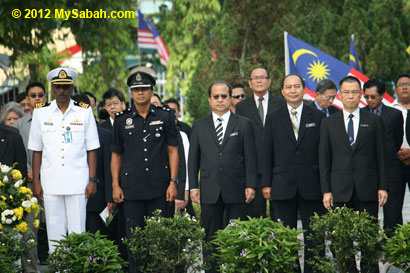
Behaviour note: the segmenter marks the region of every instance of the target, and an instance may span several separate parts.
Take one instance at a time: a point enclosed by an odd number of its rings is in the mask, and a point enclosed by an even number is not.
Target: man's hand
[[[33,174],[32,170],[28,170],[27,173],[27,181],[28,183],[32,183],[33,179]]]
[[[407,159],[410,159],[410,148],[400,148],[398,152],[397,151],[397,155],[399,159],[400,160],[401,160],[404,164]]]
[[[116,203],[112,202],[107,202],[107,206],[110,212],[113,210],[115,210],[117,206]]]
[[[113,186],[113,199],[115,203],[120,203],[124,201],[124,195],[122,190],[120,186]]]
[[[190,195],[192,202],[193,202],[197,204],[200,204],[200,191],[198,190],[192,190],[190,191]]]
[[[249,203],[254,199],[255,195],[255,189],[253,188],[245,188],[245,195],[246,199],[245,202],[248,203]]]
[[[32,185],[33,187],[32,188],[33,194],[37,199],[41,201],[42,199],[43,201],[43,192],[42,187],[39,180],[33,180],[33,185]]]
[[[166,194],[166,201],[167,201],[171,202],[175,200],[177,194],[177,190],[176,183],[172,181],[171,181],[167,189]]]
[[[332,209],[333,205],[333,196],[331,192],[328,192],[323,194],[323,204],[326,209]]]
[[[265,199],[267,199],[271,200],[271,187],[263,187],[262,189],[262,193]]]
[[[386,190],[378,190],[378,197],[379,207],[381,207],[385,205],[387,201],[388,197],[388,194]]]
[[[89,198],[96,194],[97,190],[96,182],[92,181],[89,181],[89,182],[86,188],[85,195],[86,198]]]
[[[179,213],[180,210],[185,208],[185,207],[187,203],[187,201],[183,200],[181,200],[175,199],[175,212],[178,213]]]

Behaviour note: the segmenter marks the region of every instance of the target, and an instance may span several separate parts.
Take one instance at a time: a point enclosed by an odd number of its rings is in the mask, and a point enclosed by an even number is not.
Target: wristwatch
[[[176,182],[174,183],[178,184],[178,180],[175,178],[171,178],[170,181],[172,182]]]
[[[94,181],[92,182],[98,183],[99,181],[99,180],[95,175],[94,177],[90,177],[89,180],[90,181]]]

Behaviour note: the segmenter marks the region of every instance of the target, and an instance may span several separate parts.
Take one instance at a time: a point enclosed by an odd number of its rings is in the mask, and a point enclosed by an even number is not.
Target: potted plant
[[[217,250],[215,257],[219,265],[220,272],[250,272],[294,272],[298,265],[298,251],[301,247],[301,243],[297,236],[303,232],[283,226],[283,224],[275,222],[268,218],[249,218],[249,221],[232,220],[225,229],[217,231],[214,242]]]
[[[389,263],[398,268],[399,268],[405,272],[410,272],[410,223],[406,223],[408,224],[403,225],[396,229],[393,236],[389,238],[384,246],[385,255],[383,259],[384,263]]]

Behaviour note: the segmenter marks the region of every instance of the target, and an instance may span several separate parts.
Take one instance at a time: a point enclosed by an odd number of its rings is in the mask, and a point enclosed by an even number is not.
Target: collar
[[[354,118],[359,118],[360,114],[360,109],[358,106],[356,110],[355,110],[351,113],[350,113],[344,109],[343,110],[343,115],[345,120],[347,120],[348,119],[350,114],[353,114]]]
[[[224,114],[221,116],[220,116],[213,112],[212,113],[213,122],[216,123],[218,118],[222,118],[223,120],[223,122],[228,122],[229,119],[231,114],[230,110]]]
[[[379,107],[377,109],[378,113],[381,113],[383,105],[383,103],[381,103]],[[373,112],[374,109],[369,109]]]
[[[395,107],[399,107],[403,109],[405,109],[405,108],[402,104],[398,102],[398,98],[397,98],[392,102],[391,106]]]
[[[318,101],[314,100],[314,103],[317,109],[323,111],[323,110],[327,110],[328,109],[324,109],[316,102]]]
[[[269,91],[263,96],[264,100],[261,102],[263,103],[268,101],[269,95]],[[254,94],[254,99],[257,106],[259,103],[259,99],[260,97]]]
[[[300,118],[302,113],[303,105],[303,100],[302,103],[295,109],[297,112],[298,117]],[[287,105],[288,111],[291,116],[291,110],[294,108],[292,107],[288,104]]]
[[[52,111],[56,111],[58,109],[60,111],[61,111],[58,107],[57,102],[56,104],[56,100],[54,100],[50,102],[50,106],[48,107],[50,107]],[[74,103],[74,100],[70,99],[70,101],[67,109],[65,113],[66,113],[71,110],[77,111],[76,110]]]

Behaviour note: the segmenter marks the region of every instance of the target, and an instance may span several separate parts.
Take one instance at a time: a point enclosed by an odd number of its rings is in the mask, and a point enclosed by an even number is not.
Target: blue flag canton
[[[138,12],[138,28],[142,30],[146,30],[152,32],[154,38],[158,37],[159,35],[155,27],[150,20],[150,19],[143,14],[139,11]]]
[[[305,81],[306,87],[312,91],[315,91],[318,82],[324,79],[329,79],[331,80],[338,86],[340,79],[348,75],[350,71],[350,67],[346,64],[335,58],[312,46],[288,34],[287,34],[289,53],[289,63],[290,73],[295,73],[301,75]]]
[[[352,67],[361,72],[362,72],[361,67],[360,69],[360,64],[357,52],[356,51],[354,43],[354,39],[352,36],[350,44],[350,57],[349,55],[350,63],[350,67]]]

